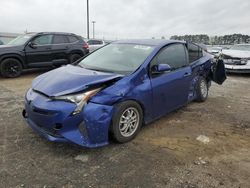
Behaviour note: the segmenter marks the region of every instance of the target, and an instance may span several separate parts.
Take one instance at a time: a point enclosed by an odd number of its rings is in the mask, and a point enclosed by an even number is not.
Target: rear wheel
[[[72,64],[73,63],[82,57],[81,55],[77,54],[72,54],[70,57],[70,63]]]
[[[204,102],[207,99],[208,95],[208,85],[207,81],[204,77],[200,77],[197,83],[196,93],[197,95],[196,101],[200,102]]]
[[[16,59],[12,58],[7,58],[9,59],[6,59],[1,62],[0,69],[1,75],[4,77],[10,78],[14,78],[20,76],[22,71],[22,65],[20,61]]]
[[[117,105],[117,109],[114,115],[112,120],[111,131],[115,140],[120,143],[124,143],[129,141],[136,137],[136,136],[139,132],[142,124],[143,117],[143,113],[141,108],[140,105],[133,101],[127,101]]]

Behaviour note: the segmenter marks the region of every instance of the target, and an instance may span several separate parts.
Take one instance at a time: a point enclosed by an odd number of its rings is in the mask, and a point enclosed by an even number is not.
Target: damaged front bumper
[[[44,96],[37,94],[32,99],[26,97],[25,106],[23,113],[23,115],[28,125],[34,130],[49,141],[58,142],[65,142],[74,143],[86,147],[92,148],[96,147],[100,147],[108,144],[109,126],[111,122],[113,111],[113,106],[104,105],[92,103],[90,102],[86,105],[81,113],[74,116],[71,115],[75,108],[74,104],[62,101],[53,101],[49,100]]]
[[[226,72],[233,73],[250,73],[250,62],[249,58],[244,58],[240,56],[231,56],[224,54],[222,54],[223,61],[225,65]]]
[[[250,62],[248,59],[248,61],[245,65],[241,64],[242,65],[236,64],[230,64],[225,62],[225,68],[227,72],[236,73],[250,73]]]

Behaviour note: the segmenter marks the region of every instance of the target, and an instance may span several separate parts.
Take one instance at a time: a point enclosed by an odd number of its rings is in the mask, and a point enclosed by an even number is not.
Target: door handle
[[[51,47],[47,47],[46,50],[51,50],[52,48]]]
[[[188,72],[187,72],[182,76],[185,77],[190,76],[192,74]]]

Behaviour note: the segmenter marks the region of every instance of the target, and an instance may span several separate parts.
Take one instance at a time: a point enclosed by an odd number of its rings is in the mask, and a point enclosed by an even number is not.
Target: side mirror
[[[35,47],[36,49],[36,46],[32,41],[28,43],[28,46],[34,49]]]
[[[169,71],[171,71],[171,67],[167,64],[157,64],[159,65],[154,65],[151,70],[153,74],[157,74]]]

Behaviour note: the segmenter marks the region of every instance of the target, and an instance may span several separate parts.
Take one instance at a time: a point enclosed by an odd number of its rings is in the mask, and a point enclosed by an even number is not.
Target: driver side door
[[[40,35],[31,40],[25,48],[26,58],[26,62],[27,62],[29,67],[44,67],[52,65],[51,48],[53,35],[48,34],[46,35]]]
[[[151,71],[151,83],[152,87],[153,95],[153,105],[154,117],[157,118],[182,106],[186,104],[188,101],[189,88],[191,83],[192,70],[188,63],[187,50],[185,46],[180,43],[171,44],[161,50],[154,58],[151,62],[150,66],[150,70],[153,70],[154,65],[164,64],[168,64],[172,69],[169,71],[156,74]]]

